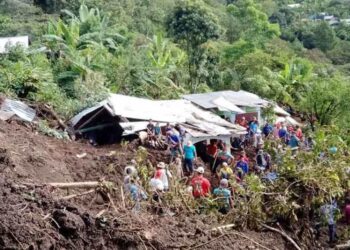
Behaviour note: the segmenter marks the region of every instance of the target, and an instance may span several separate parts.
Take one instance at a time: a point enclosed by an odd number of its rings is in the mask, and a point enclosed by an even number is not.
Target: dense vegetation
[[[28,51],[16,48],[0,58],[0,91],[21,98],[49,103],[62,115],[67,117],[104,97],[108,91],[155,98],[175,98],[184,93],[228,89],[243,89],[273,100],[300,112],[311,122],[317,119],[320,124],[345,123],[349,114],[350,94],[349,82],[350,62],[350,26],[343,20],[350,18],[350,9],[345,0],[294,1],[282,0],[136,0],[87,0],[83,3],[77,0],[68,1],[58,0],[0,0],[0,36],[30,35],[32,45]],[[315,20],[323,11],[335,16],[340,23],[333,25],[327,21]],[[300,2],[298,8],[289,6]]]
[[[0,92],[22,99],[50,104],[61,116],[68,118],[82,109],[104,98],[109,91],[158,99],[176,98],[185,93],[229,89],[250,91],[277,102],[302,115],[308,121],[313,124],[346,126],[350,116],[350,85],[349,81],[350,65],[350,26],[345,19],[350,19],[350,6],[347,0],[154,0],[85,0],[83,4],[78,0],[0,0],[0,36],[30,35],[32,46],[26,51],[19,47],[12,48],[7,54],[0,55]],[[335,126],[326,126],[315,134],[316,146],[312,152],[303,152],[295,159],[290,158],[289,151],[279,165],[279,180],[274,183],[265,183],[254,175],[248,176],[246,190],[236,189],[240,193],[233,213],[225,219],[227,223],[253,227],[267,221],[283,221],[300,237],[308,237],[309,221],[315,219],[308,213],[333,197],[340,197],[350,188],[348,147],[350,143],[349,131],[342,130]],[[318,18],[325,11],[339,22],[335,25]],[[273,155],[273,142],[268,142],[267,149]],[[336,146],[339,150],[335,153],[329,153],[329,148]],[[239,197],[251,197],[245,201]],[[325,152],[325,158],[318,157]]]

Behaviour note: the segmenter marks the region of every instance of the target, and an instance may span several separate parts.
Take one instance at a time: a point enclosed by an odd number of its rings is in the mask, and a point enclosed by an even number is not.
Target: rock
[[[81,217],[78,215],[65,210],[55,210],[53,213],[53,219],[57,222],[59,226],[59,230],[62,235],[73,238],[77,237],[81,231],[85,228],[85,224]]]

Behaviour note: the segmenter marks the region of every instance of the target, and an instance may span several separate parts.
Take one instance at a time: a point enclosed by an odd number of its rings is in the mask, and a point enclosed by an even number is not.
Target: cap
[[[164,162],[160,162],[157,164],[157,168],[161,168],[164,169],[165,167],[165,163]]]
[[[223,162],[222,165],[223,167],[227,167],[228,165],[228,163],[227,162]]]
[[[224,178],[222,180],[221,178],[220,185],[220,186],[227,187],[228,185],[228,180]]]
[[[204,173],[204,169],[201,165],[200,167],[198,167],[195,171],[202,174]]]

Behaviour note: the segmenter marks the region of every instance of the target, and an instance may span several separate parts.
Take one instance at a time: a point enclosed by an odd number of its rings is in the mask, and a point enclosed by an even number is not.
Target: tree
[[[310,86],[308,90],[305,94],[305,98],[303,100],[300,104],[300,108],[306,113],[309,120],[312,124],[314,122],[314,118],[316,118],[320,125],[329,125],[335,122],[339,119],[342,119],[342,116],[348,116],[349,112],[348,108],[350,104],[350,86],[344,79],[337,77],[330,78],[317,78]]]
[[[103,69],[108,67],[108,63],[112,60],[112,53],[117,50],[117,44],[119,40],[124,38],[114,31],[109,24],[109,18],[101,13],[97,8],[89,8],[84,4],[80,6],[78,17],[66,9],[64,13],[70,17],[65,20],[59,19],[58,21],[49,23],[47,33],[43,36],[45,44],[50,50],[53,67],[56,74],[56,79],[60,86],[70,97],[75,98],[77,95],[75,84],[79,82],[78,78],[87,79],[87,75],[93,75],[91,71],[101,72]],[[101,77],[89,77],[89,79],[101,79]]]
[[[314,28],[314,40],[315,46],[323,51],[327,51],[333,49],[336,43],[336,36],[334,30],[330,27],[328,23],[324,22],[322,22]]]
[[[237,19],[241,28],[240,37],[242,39],[248,41],[253,44],[257,47],[261,47],[266,41],[272,38],[280,35],[279,24],[271,24],[268,19],[268,16],[262,11],[259,8],[254,2],[253,0],[237,0],[235,3],[228,6],[227,11]],[[230,25],[237,25],[235,22]]]
[[[219,27],[214,20],[204,8],[194,1],[185,1],[177,5],[167,21],[167,29],[169,34],[172,35],[175,41],[182,45],[188,55],[188,72],[190,77],[189,82],[190,91],[195,92],[200,84],[200,69],[203,62],[204,55],[206,50],[202,45],[211,39],[215,39],[219,38]]]

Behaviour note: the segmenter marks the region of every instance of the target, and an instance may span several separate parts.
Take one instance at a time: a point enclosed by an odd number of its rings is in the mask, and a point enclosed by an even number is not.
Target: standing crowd
[[[152,121],[147,125],[147,134],[149,139],[162,138],[166,141],[169,152],[169,165],[162,162],[157,163],[154,173],[150,177],[149,186],[150,195],[138,182],[137,165],[135,161],[125,168],[124,190],[129,193],[131,198],[135,203],[134,210],[139,211],[139,202],[146,199],[150,196],[155,205],[156,213],[167,213],[162,198],[165,193],[172,189],[174,183],[181,181],[187,185],[187,190],[201,207],[202,200],[212,196],[217,202],[217,208],[220,213],[227,214],[234,206],[233,198],[235,194],[234,186],[239,185],[244,188],[246,176],[252,173],[272,181],[279,177],[275,170],[275,166],[281,163],[285,148],[289,147],[294,157],[300,149],[309,151],[316,145],[311,137],[305,138],[301,126],[294,126],[281,123],[271,124],[267,122],[261,127],[255,116],[249,122],[244,117],[236,122],[247,129],[247,134],[235,138],[229,143],[218,140],[213,140],[195,145],[190,141],[185,142],[186,128],[179,124],[174,125],[168,124],[161,128],[159,124]],[[275,142],[273,149],[276,153],[273,159],[264,148],[266,139]],[[334,203],[330,205],[322,207],[322,213],[328,217],[334,213]],[[331,217],[329,225],[330,242],[334,240],[335,234],[334,222]]]

